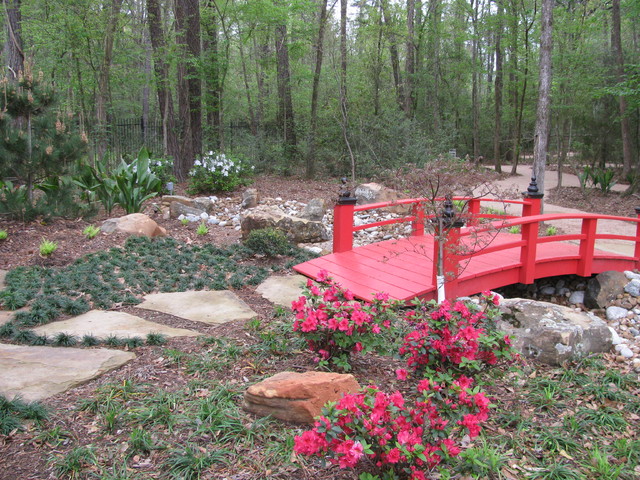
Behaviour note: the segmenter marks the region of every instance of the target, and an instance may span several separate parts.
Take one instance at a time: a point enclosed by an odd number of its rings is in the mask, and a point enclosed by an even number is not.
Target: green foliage
[[[154,332],[152,332],[146,335],[146,343],[149,345],[163,345],[167,343],[167,339],[166,336],[160,333]]]
[[[237,158],[233,158],[222,153],[215,153],[211,151],[208,154],[195,161],[193,166],[189,173],[189,181],[188,192],[191,194],[225,192],[231,191],[240,186],[248,184],[252,169],[248,166],[247,162]]]
[[[0,230],[0,240],[6,240],[8,236],[8,234],[6,230]]]
[[[548,226],[545,231],[545,235],[548,236],[553,236],[557,234],[557,227],[553,226]]]
[[[100,227],[97,227],[93,225],[88,225],[83,231],[83,235],[85,235],[88,239],[92,239],[97,236],[97,235],[100,231]]]
[[[143,148],[139,153],[137,158],[129,165],[122,159],[120,164],[111,174],[116,184],[116,203],[122,207],[128,214],[140,212],[144,201],[155,196],[163,188],[160,180],[153,172],[150,167],[149,151]]]
[[[97,458],[93,446],[81,446],[76,447],[66,454],[55,457],[51,459],[56,475],[61,477],[74,479],[82,476],[84,471],[90,468],[97,463]]]
[[[48,417],[48,411],[44,406],[37,402],[29,403],[22,401],[18,396],[12,400],[8,400],[5,396],[0,395],[0,435],[9,435],[12,431],[22,428],[22,422],[26,420],[33,420],[39,424],[45,421]]]
[[[52,241],[44,239],[43,239],[39,246],[39,251],[41,256],[49,256],[51,255],[57,250],[58,246],[57,242]]]
[[[264,255],[268,257],[275,257],[279,255],[286,255],[291,252],[292,247],[284,233],[280,230],[272,228],[252,230],[243,244],[254,253]]]
[[[156,159],[150,157],[150,166],[151,170],[158,179],[162,188],[162,192],[166,192],[166,187],[169,182],[175,183],[177,180],[173,174],[174,164],[173,159],[169,158],[154,158]]]
[[[196,230],[196,234],[200,236],[203,236],[210,232],[209,231],[209,230],[205,223],[204,222],[200,224],[199,225]]]
[[[0,178],[15,177],[25,188],[24,193],[27,207],[34,205],[33,188],[48,178],[60,177],[65,174],[73,163],[84,154],[87,145],[79,133],[74,132],[74,120],[57,107],[57,94],[52,86],[44,82],[42,74],[34,75],[31,65],[26,64],[24,72],[16,82],[11,82],[5,77],[3,84],[3,93],[0,97],[0,110],[4,113],[0,118]],[[5,190],[3,203],[7,201]]]
[[[197,445],[187,444],[183,448],[175,449],[171,452],[170,456],[165,462],[165,466],[173,478],[185,480],[196,480],[200,479],[203,472],[214,464],[222,464],[226,463],[226,458],[230,453],[230,451],[223,449],[206,450],[202,451]]]

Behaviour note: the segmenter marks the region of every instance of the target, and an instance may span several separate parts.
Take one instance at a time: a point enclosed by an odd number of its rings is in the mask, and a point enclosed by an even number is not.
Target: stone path
[[[495,186],[501,189],[508,190],[526,191],[531,180],[532,170],[532,165],[519,165],[517,169],[518,176],[511,176],[499,181],[495,182]],[[597,232],[603,234],[615,234],[635,236],[636,232],[636,224],[610,221],[599,221]],[[614,240],[597,240],[596,248],[606,251],[627,255],[633,255],[635,246],[631,243]],[[561,220],[549,223],[566,232],[579,232],[581,227],[581,220]],[[563,207],[544,202],[544,213],[562,213],[575,214],[588,213],[581,210]],[[553,171],[546,171],[545,176],[545,194],[549,194],[551,189],[557,187],[557,173]],[[566,172],[563,175],[563,185],[580,187],[580,183],[577,176]],[[626,187],[622,185],[614,185],[613,191],[623,191]],[[510,211],[509,214],[519,214],[519,211]],[[621,215],[627,215],[634,212],[621,212]]]
[[[28,346],[0,344],[0,394],[10,399],[19,396],[24,400],[29,401],[41,400],[93,379],[108,371],[119,367],[135,358],[135,354],[117,350],[97,349],[61,348],[38,346]]]
[[[190,291],[188,292],[162,293],[146,295],[144,303],[138,304],[137,308],[159,311],[193,321],[209,324],[219,324],[234,320],[247,320],[256,316],[255,312],[231,291]]]
[[[120,338],[143,337],[151,333],[159,333],[168,337],[190,336],[198,336],[200,332],[184,329],[174,328],[161,324],[148,321],[136,316],[121,312],[94,310],[70,319],[51,323],[32,329],[36,334],[41,335],[53,336],[61,332],[80,337],[90,335],[102,340],[111,335],[115,335]]]
[[[10,399],[17,395],[28,401],[42,400],[95,378],[136,358],[134,353],[111,349],[88,349],[0,344],[0,394]],[[137,308],[159,311],[196,322],[212,325],[238,320],[245,320],[255,317],[256,313],[231,291],[189,291],[191,292],[165,293],[147,295],[144,302]],[[114,335],[121,338],[144,337],[149,333],[160,333],[168,337],[193,336],[201,335],[198,331],[170,327],[121,312],[95,310],[63,321],[54,322],[34,329],[37,334],[51,336],[62,332],[79,337],[89,334],[101,339]],[[302,294],[302,286],[306,281],[301,275],[270,277],[258,290],[266,298],[282,306],[288,306]],[[9,321],[14,312],[0,312],[0,325]]]

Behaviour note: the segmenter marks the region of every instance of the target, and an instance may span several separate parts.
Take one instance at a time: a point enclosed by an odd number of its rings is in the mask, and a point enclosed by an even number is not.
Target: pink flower
[[[324,270],[320,270],[317,275],[317,281],[322,282],[326,282],[329,280],[328,271],[323,269]]]
[[[363,346],[361,342],[356,342],[356,343],[353,348],[355,352],[361,352],[363,350]]]
[[[386,461],[389,463],[393,464],[398,463],[401,459],[402,456],[400,450],[397,448],[393,448],[387,453],[386,457]]]
[[[313,455],[326,448],[328,444],[322,435],[315,430],[308,431],[305,431],[302,435],[294,437],[294,452],[305,455]]]
[[[408,373],[406,369],[400,368],[395,370],[396,378],[399,380],[403,381],[407,379]]]

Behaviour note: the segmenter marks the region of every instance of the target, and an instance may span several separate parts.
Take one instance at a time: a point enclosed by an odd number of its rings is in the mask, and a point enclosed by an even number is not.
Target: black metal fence
[[[163,142],[163,128],[161,120],[151,120],[145,121],[143,117],[136,119],[116,119],[103,134],[105,139],[104,144],[106,148],[102,152],[98,140],[100,134],[93,135],[93,153],[94,158],[101,157],[109,163],[113,164],[123,157],[128,156],[135,156],[142,147],[145,147],[155,155],[162,156],[164,151]]]

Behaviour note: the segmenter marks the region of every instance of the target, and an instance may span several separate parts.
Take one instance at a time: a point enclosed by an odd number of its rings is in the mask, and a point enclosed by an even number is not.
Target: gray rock
[[[626,317],[629,313],[627,309],[621,307],[615,306],[610,306],[606,308],[606,317],[608,321],[614,321],[619,320]]]
[[[320,198],[313,198],[305,207],[300,215],[300,219],[301,218],[313,221],[322,221],[326,212],[327,208],[325,200]]]
[[[206,213],[209,214],[213,213],[216,207],[214,197],[198,197],[193,199],[193,207]]]
[[[355,197],[356,195],[358,205],[386,202],[396,202],[401,199],[401,197],[398,192],[392,189],[388,188],[376,183],[360,184],[355,188]],[[404,205],[397,205],[385,208],[386,211],[399,214],[407,214],[411,207]]]
[[[630,333],[635,337],[639,336],[640,334],[640,330],[637,329],[633,327],[630,327],[629,329],[629,333]]]
[[[592,353],[608,352],[612,344],[612,337],[608,327],[604,321],[589,312],[578,312],[570,308],[546,302],[521,299],[507,299],[500,305],[501,313],[500,327],[514,337],[514,347],[524,356],[551,365],[559,365],[564,362],[580,358]]]
[[[636,297],[640,296],[640,279],[633,279],[624,287],[624,291],[629,294]]]
[[[547,296],[554,295],[556,292],[556,288],[552,286],[546,286],[540,289],[540,294],[545,295],[549,295]]]
[[[242,196],[241,208],[246,209],[254,208],[258,206],[259,200],[258,190],[254,188],[250,188],[245,191]]]
[[[599,274],[595,277],[590,279],[587,285],[584,304],[587,308],[594,309],[605,309],[623,290],[628,281],[627,277],[622,272],[614,271],[608,271]]]
[[[569,298],[569,304],[575,305],[584,303],[585,292],[583,291],[576,291],[572,293],[571,294]]]
[[[291,216],[286,214],[279,209],[274,207],[258,207],[249,211],[242,219],[241,224],[242,236],[245,240],[251,231],[258,229],[269,228],[275,228],[281,230],[292,243],[319,243],[329,240],[329,235],[326,228],[322,223]]]
[[[181,215],[185,217],[191,216],[198,217],[203,213],[207,213],[203,209],[197,208],[192,205],[194,204],[189,205],[179,202],[172,202],[170,205],[170,214],[171,218],[179,218]]]

